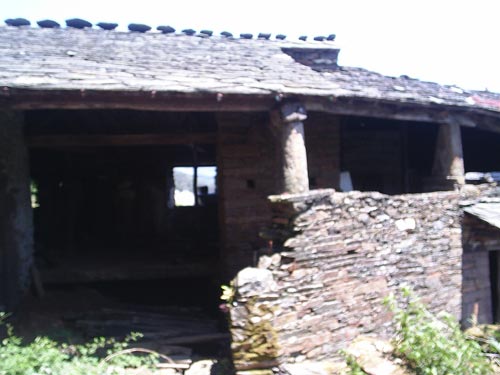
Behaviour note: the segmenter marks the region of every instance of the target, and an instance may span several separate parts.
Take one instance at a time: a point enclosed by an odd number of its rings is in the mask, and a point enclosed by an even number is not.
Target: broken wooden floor
[[[130,300],[123,300],[119,294],[110,297],[107,290],[73,285],[62,288],[48,288],[45,297],[41,299],[30,296],[25,300],[22,308],[14,317],[13,323],[17,333],[28,341],[39,335],[45,335],[55,340],[71,343],[87,342],[95,337],[104,337],[122,340],[132,332],[140,332],[144,336],[135,343],[131,343],[131,347],[138,347],[155,351],[172,359],[174,364],[164,361],[159,369],[161,374],[174,373],[172,370],[182,371],[188,369],[192,363],[201,359],[229,358],[229,336],[227,332],[224,317],[209,309],[201,301],[200,306],[175,304],[176,301],[169,305],[153,304],[137,299],[137,303],[132,303],[134,295]],[[188,285],[184,292],[189,293],[190,289]],[[129,293],[137,293],[132,288]],[[163,301],[168,300],[167,293]],[[157,293],[153,288],[152,292]]]

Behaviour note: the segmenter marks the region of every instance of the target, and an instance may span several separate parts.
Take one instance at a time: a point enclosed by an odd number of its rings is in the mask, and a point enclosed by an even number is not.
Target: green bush
[[[136,356],[131,354],[131,350],[127,348],[130,342],[139,338],[140,334],[132,334],[122,342],[118,342],[112,339],[97,338],[89,343],[77,345],[60,344],[46,337],[38,337],[29,343],[23,343],[22,339],[14,335],[11,327],[7,325],[7,337],[0,342],[0,375],[112,375],[120,373],[120,369],[127,367],[154,366],[158,358],[153,352],[143,356]],[[0,325],[5,318],[5,314],[0,312]]]
[[[347,367],[350,375],[367,375],[367,374],[357,362],[355,357],[348,354],[342,351],[341,352],[341,353],[344,357],[346,361]]]
[[[456,320],[448,314],[440,314],[436,316],[429,312],[425,307],[413,294],[409,288],[403,288],[402,295],[405,300],[405,308],[400,307],[393,296],[386,299],[386,304],[393,313],[396,332],[396,338],[394,343],[396,354],[404,359],[408,365],[419,375],[487,375],[493,373],[490,361],[486,357],[477,342],[468,339],[461,330]]]

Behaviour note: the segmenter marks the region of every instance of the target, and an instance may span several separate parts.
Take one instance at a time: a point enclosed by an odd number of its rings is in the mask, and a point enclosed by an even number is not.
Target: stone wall
[[[220,222],[222,233],[224,267],[232,277],[240,270],[255,263],[258,251],[267,246],[267,242],[259,237],[259,233],[271,219],[271,211],[266,197],[277,192],[277,153],[275,136],[267,113],[219,113],[217,117],[218,127],[217,155]],[[335,116],[312,112],[305,123],[305,138],[311,187],[316,188],[334,188],[338,186],[339,174],[339,158],[340,152],[339,119]]]
[[[382,303],[384,297],[399,290],[402,284],[410,284],[433,311],[444,310],[461,319],[462,255],[459,201],[459,193],[443,192],[409,195],[389,196],[372,192],[337,193],[332,190],[320,190],[297,196],[271,196],[273,216],[274,256],[261,256],[258,269],[245,269],[235,280],[235,299],[231,309],[233,344],[236,365],[240,370],[259,366],[259,361],[269,366],[272,353],[276,352],[276,362],[297,362],[308,359],[317,360],[334,357],[350,340],[362,333],[387,334],[390,317]],[[258,346],[262,340],[248,340],[265,324],[270,327],[271,347]]]
[[[30,201],[30,186],[28,157],[23,132],[23,119],[20,113],[0,112],[0,311],[5,311],[13,309],[29,285],[30,277],[29,271],[32,262],[33,246],[33,234],[32,211]]]
[[[463,256],[463,294],[462,307],[464,323],[469,324],[468,320],[474,315],[478,323],[491,323],[495,320],[493,316],[492,296],[492,277],[490,273],[491,266],[498,267],[497,263],[490,266],[490,260],[497,261],[498,256],[491,257],[491,252],[495,252],[499,255],[500,247],[500,229],[497,228],[465,212],[463,220],[463,247],[464,251]],[[497,280],[493,280],[498,283],[498,271],[496,275]]]
[[[268,222],[271,214],[269,207],[266,203],[266,196],[274,193],[275,155],[274,143],[269,141],[273,136],[269,127],[267,113],[221,113],[217,114],[218,128],[217,155],[219,204],[221,236],[223,244],[223,254],[224,268],[230,276],[245,267],[253,264],[255,252],[266,243],[258,235],[262,223]]]

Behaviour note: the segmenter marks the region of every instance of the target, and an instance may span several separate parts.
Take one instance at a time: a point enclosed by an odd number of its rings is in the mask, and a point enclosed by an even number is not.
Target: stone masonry
[[[231,310],[234,361],[238,370],[262,368],[307,360],[320,360],[338,356],[338,351],[358,335],[364,333],[389,334],[390,315],[383,305],[384,297],[399,290],[403,284],[410,284],[434,312],[444,310],[461,319],[462,254],[459,201],[459,192],[439,192],[422,194],[389,196],[374,192],[359,192],[339,193],[332,190],[318,190],[302,195],[270,196],[273,213],[273,225],[267,235],[273,242],[275,253],[268,256],[261,256],[258,269],[246,268],[234,280],[235,296]],[[262,345],[265,334],[269,339],[267,347]],[[268,333],[261,332],[266,326]]]

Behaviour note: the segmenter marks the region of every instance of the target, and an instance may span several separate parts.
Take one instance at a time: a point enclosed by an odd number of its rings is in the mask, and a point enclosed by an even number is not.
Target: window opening
[[[175,189],[175,206],[187,206],[206,205],[212,200],[216,193],[216,184],[217,168],[214,166],[204,166],[200,167],[177,167],[173,168]]]

